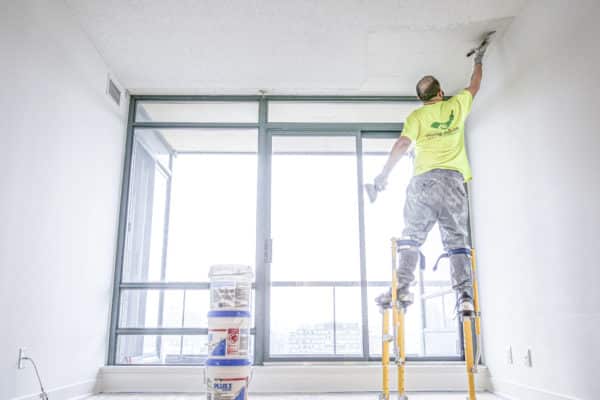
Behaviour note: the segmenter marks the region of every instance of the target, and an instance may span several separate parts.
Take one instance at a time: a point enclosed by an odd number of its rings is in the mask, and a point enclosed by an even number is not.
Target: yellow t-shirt
[[[447,100],[428,105],[425,105],[414,111],[408,116],[405,122],[402,135],[411,139],[415,144],[415,157],[414,174],[418,175],[434,169],[449,169],[461,172],[466,182],[472,178],[464,143],[464,126],[465,120],[471,109],[473,98],[469,90],[464,90]]]

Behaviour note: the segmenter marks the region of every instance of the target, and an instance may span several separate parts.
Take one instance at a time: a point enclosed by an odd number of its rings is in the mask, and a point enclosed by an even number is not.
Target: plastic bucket
[[[248,400],[248,385],[250,377],[250,361],[246,359],[208,359],[206,362],[207,400]]]
[[[215,265],[210,268],[209,276],[210,282],[210,294],[211,302],[210,306],[211,310],[241,310],[250,311],[251,305],[251,300],[253,273],[250,266],[240,265]]]
[[[208,354],[209,358],[241,358],[249,356],[250,346],[250,313],[246,311],[217,310],[208,312]]]

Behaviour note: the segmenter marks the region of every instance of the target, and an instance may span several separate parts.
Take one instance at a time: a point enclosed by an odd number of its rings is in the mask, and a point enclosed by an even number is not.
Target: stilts
[[[392,255],[392,285],[390,292],[380,295],[376,300],[382,314],[382,391],[379,395],[379,400],[391,400],[390,381],[390,360],[392,353],[389,345],[393,343],[393,355],[395,360],[398,386],[397,400],[407,400],[405,382],[406,355],[405,346],[405,315],[406,309],[397,298],[397,291],[398,285],[396,272],[398,251],[398,239],[392,237],[391,241]],[[467,253],[471,259],[472,282],[473,288],[473,312],[460,315],[462,322],[464,345],[465,363],[467,375],[468,393],[467,400],[476,400],[475,375],[478,371],[477,367],[481,359],[481,319],[478,288],[476,276],[476,258],[475,249],[471,248]],[[390,334],[390,312],[392,316],[391,327],[392,332]],[[475,332],[476,346],[472,341]],[[475,329],[473,333],[473,324]]]
[[[473,294],[473,304],[474,312],[470,315],[462,315],[463,332],[465,356],[466,368],[468,383],[468,395],[467,400],[476,400],[476,395],[474,375],[478,372],[478,368],[481,358],[481,317],[479,305],[479,298],[477,281],[476,276],[476,262],[475,249],[471,248],[471,263]],[[473,337],[473,322],[475,326],[476,349],[474,354]]]
[[[473,237],[471,192],[471,187],[467,183],[467,189],[469,194],[468,198],[469,228],[471,240],[471,273],[473,292],[473,305],[474,311],[473,315],[468,318],[463,317],[463,333],[465,344],[465,357],[467,373],[469,393],[468,400],[476,400],[476,395],[474,381],[474,376],[478,371],[478,367],[481,361],[482,350],[481,319],[477,274],[477,263],[475,247]],[[473,354],[473,342],[472,321],[474,321],[475,327],[475,332],[476,348],[474,356]],[[493,34],[490,33],[487,38]]]
[[[405,382],[406,353],[405,348],[405,314],[406,308],[397,301],[397,276],[396,272],[397,262],[398,246],[396,237],[391,239],[392,259],[392,285],[390,295],[385,295],[379,296],[376,300],[382,314],[382,391],[379,396],[379,400],[391,400],[390,387],[390,344],[393,343],[393,354],[396,366],[398,391],[397,392],[397,400],[407,400]],[[392,335],[390,332],[390,310],[392,317]]]

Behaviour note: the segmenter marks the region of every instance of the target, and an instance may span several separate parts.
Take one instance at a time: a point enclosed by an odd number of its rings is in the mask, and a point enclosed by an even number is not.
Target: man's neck
[[[424,105],[429,105],[434,104],[443,100],[443,98],[438,96],[426,102],[424,102]]]

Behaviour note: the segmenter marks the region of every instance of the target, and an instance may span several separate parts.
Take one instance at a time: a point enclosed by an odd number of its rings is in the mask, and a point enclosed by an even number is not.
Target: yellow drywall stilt
[[[397,351],[396,356],[397,374],[398,390],[398,400],[403,400],[407,399],[406,395],[405,374],[406,359],[405,344],[405,310],[401,308],[395,310],[397,323],[396,333],[397,331],[396,342]]]
[[[389,386],[390,379],[389,368],[390,346],[389,323],[389,309],[383,306],[381,307],[382,317],[382,385],[382,392],[380,395],[380,400],[390,400],[390,384]]]
[[[474,371],[476,372],[481,359],[481,349],[482,345],[481,334],[481,318],[479,300],[478,284],[477,279],[476,272],[477,268],[476,259],[476,253],[474,247],[471,250],[471,264],[472,274],[473,296],[475,319],[476,350],[476,353],[474,361]]]
[[[463,331],[465,354],[466,367],[468,382],[468,400],[476,400],[475,384],[474,377],[474,357],[473,348],[472,325],[472,318],[468,316],[463,316]]]
[[[405,344],[405,309],[399,306],[397,299],[397,291],[398,287],[396,267],[397,267],[397,255],[398,251],[396,238],[392,238],[392,307],[393,323],[395,346],[395,354],[397,373],[398,395],[398,400],[403,400],[407,399],[406,395],[405,376],[406,357]]]

